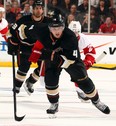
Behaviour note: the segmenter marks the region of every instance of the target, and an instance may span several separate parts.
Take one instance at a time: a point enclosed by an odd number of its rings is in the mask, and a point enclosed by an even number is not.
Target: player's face
[[[33,9],[33,13],[34,17],[39,18],[43,15],[44,11],[42,6],[37,6]]]
[[[55,38],[60,38],[63,32],[64,28],[64,26],[60,26],[58,27],[49,27],[50,31],[53,35]]]

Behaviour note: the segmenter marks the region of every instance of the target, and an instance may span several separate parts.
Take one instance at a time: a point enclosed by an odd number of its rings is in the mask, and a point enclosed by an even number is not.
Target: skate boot
[[[97,108],[102,112],[105,114],[109,114],[110,112],[110,110],[108,106],[103,103],[99,100],[95,102],[92,101],[93,105]]]
[[[15,87],[14,89],[13,87],[13,92],[16,92],[18,94],[20,91],[20,87]]]
[[[58,112],[58,108],[59,104],[57,103],[51,103],[51,104],[50,108],[46,110],[47,114],[49,114],[49,118],[56,118],[55,113]]]
[[[25,91],[26,91],[28,95],[30,95],[34,92],[34,88],[32,83],[29,82],[29,80],[28,78],[25,82],[24,86],[23,84]]]
[[[80,102],[90,102],[88,101],[89,99],[82,90],[78,88],[76,91],[79,99],[82,101]]]

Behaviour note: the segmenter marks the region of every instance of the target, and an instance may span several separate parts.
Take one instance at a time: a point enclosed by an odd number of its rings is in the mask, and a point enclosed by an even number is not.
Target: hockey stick
[[[96,63],[100,62],[107,54],[104,50],[102,53],[102,54],[99,55],[96,59]]]
[[[92,68],[102,69],[109,70],[116,70],[116,66],[110,67],[111,68],[99,66],[92,66]]]
[[[106,67],[98,66],[92,66],[92,68],[102,69],[111,70],[116,70],[116,66],[110,68]],[[96,63],[97,63],[104,58],[107,54],[105,51],[96,59]]]
[[[15,81],[15,56],[13,52],[12,57],[12,61],[13,75],[13,95],[14,109],[14,117],[16,121],[20,121],[24,119],[23,118],[25,117],[25,115],[21,117],[18,117],[17,114],[17,104],[16,95],[15,88],[16,90]]]

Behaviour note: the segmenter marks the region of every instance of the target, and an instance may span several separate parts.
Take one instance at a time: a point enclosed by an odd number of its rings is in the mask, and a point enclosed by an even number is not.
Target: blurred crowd
[[[91,5],[90,14],[90,33],[115,33],[116,31],[116,0],[90,0]],[[88,8],[89,0],[46,0],[47,2],[47,13],[51,13],[50,12],[54,6],[60,8],[64,13],[67,18],[68,19],[66,21],[67,25],[72,21],[79,21],[81,24],[82,28],[82,32],[88,32]],[[32,5],[34,2],[34,0],[6,0],[5,4],[3,0],[0,1],[0,6],[3,6],[5,9],[5,17],[9,24],[9,27],[19,19],[23,16],[32,14]]]

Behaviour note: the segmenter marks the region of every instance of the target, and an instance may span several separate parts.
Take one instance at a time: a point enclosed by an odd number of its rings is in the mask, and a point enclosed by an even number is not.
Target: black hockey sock
[[[91,99],[91,100],[93,103],[97,103],[99,100],[99,96],[98,91],[95,96],[92,98]]]

